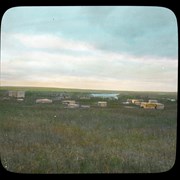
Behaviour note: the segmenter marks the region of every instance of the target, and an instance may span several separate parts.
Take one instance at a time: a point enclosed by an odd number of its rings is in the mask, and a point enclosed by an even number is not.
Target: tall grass
[[[35,98],[42,95],[35,92],[28,93],[24,102],[18,102],[15,100],[0,100],[0,107],[1,108],[0,115],[1,119],[0,124],[0,148],[2,164],[8,170],[13,172],[28,173],[142,173],[161,172],[168,171],[173,165],[175,161],[176,148],[177,106],[176,102],[166,102],[164,110],[148,110],[137,108],[131,109],[127,109],[123,107],[120,100],[115,103],[110,100],[108,108],[99,108],[93,107],[89,109],[65,109],[60,102],[51,104],[35,104]],[[95,101],[89,100],[89,104]],[[160,98],[156,93],[155,95]]]

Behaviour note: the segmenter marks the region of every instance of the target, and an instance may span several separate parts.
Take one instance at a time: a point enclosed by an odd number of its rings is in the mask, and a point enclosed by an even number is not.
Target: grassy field
[[[96,107],[96,102],[100,99],[78,99],[79,95],[86,95],[93,92],[101,92],[96,91],[65,89],[37,88],[21,88],[26,91],[26,96],[24,102],[19,102],[14,98],[6,99],[6,90],[18,90],[19,88],[1,87],[0,92],[0,145],[1,161],[3,165],[8,171],[22,173],[141,173],[162,172],[170,170],[175,163],[176,155],[177,110],[177,109],[177,93],[143,92],[120,92],[119,100],[107,100],[108,106],[104,108]],[[68,93],[70,96],[81,104],[88,104],[92,107],[88,109],[65,109],[60,100],[51,104],[35,104],[36,98],[53,98],[58,92]],[[127,108],[121,103],[128,98],[142,98],[146,100],[151,99],[156,99],[165,105],[165,109],[161,110],[146,109],[142,109],[134,105],[133,108]],[[171,98],[176,99],[176,101],[170,101]]]

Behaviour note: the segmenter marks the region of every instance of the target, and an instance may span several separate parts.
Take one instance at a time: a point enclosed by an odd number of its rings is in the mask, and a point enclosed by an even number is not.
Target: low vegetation
[[[120,92],[119,100],[107,100],[107,107],[97,107],[96,102],[101,99],[94,98],[88,99],[78,99],[79,95],[87,95],[89,90],[77,90],[34,88],[25,88],[26,94],[24,101],[18,102],[15,98],[5,99],[5,92],[11,88],[3,87],[0,91],[0,115],[1,119],[0,124],[0,146],[1,160],[2,164],[8,171],[22,173],[147,173],[162,172],[170,170],[174,165],[176,157],[177,108],[177,101],[170,101],[169,98],[177,99],[177,93],[137,92]],[[90,109],[66,109],[61,101],[56,101],[51,104],[38,104],[34,102],[38,98],[50,98],[60,92],[66,93],[81,104],[92,105]],[[146,100],[154,98],[165,105],[165,109],[161,110],[147,109],[142,109],[135,105],[131,105],[135,108],[127,108],[121,103],[129,98],[142,98]]]

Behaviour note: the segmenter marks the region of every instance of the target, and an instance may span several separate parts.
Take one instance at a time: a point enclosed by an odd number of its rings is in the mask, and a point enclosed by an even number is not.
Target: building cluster
[[[44,104],[48,104],[52,103],[56,101],[61,101],[65,108],[73,109],[74,108],[83,108],[87,109],[91,107],[90,105],[86,104],[81,104],[72,99],[71,98],[69,95],[61,94],[57,94],[59,95],[55,97],[50,99],[48,98],[44,98],[36,99],[35,102],[38,103]],[[158,100],[152,99],[145,101],[142,99],[127,99],[127,101],[126,102],[122,102],[122,104],[126,105],[133,104],[145,109],[164,109],[164,104],[158,102]],[[98,107],[107,107],[108,104],[107,101],[104,101],[105,98],[111,99],[113,98],[114,100],[118,99],[118,95],[120,94],[90,94],[90,96],[85,95],[87,96],[81,95],[83,96],[78,96],[78,99],[82,100],[87,100],[94,97],[103,99],[103,101],[101,100],[97,101],[95,106]],[[24,101],[25,97],[25,91],[8,91],[8,96],[11,97],[16,98],[18,102],[19,101]]]
[[[149,100],[146,102],[142,99],[127,99],[127,101],[122,103],[125,104],[133,104],[137,105],[141,108],[148,109],[164,109],[165,105],[164,107],[164,104],[158,102],[158,100]]]

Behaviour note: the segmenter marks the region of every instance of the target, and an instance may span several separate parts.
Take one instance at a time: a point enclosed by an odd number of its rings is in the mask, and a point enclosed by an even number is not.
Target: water
[[[111,93],[106,93],[96,94],[92,93],[94,94],[89,94],[93,97],[97,97],[106,98],[111,98],[118,99],[118,95],[120,94],[111,94],[113,93],[109,94]]]

